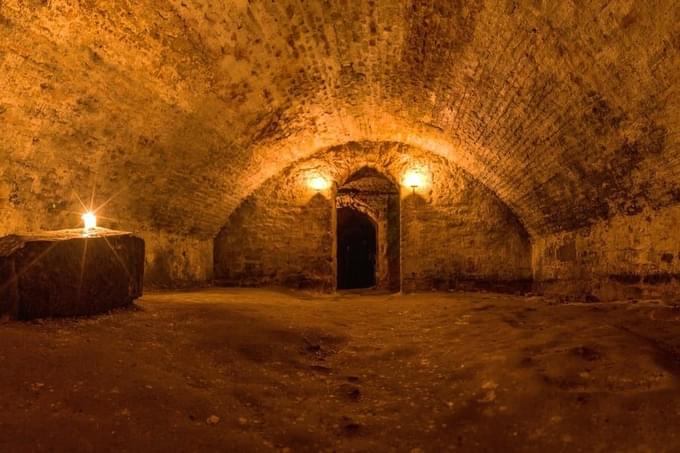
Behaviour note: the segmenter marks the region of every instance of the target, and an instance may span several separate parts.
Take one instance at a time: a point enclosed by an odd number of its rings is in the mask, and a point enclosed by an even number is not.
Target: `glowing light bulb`
[[[330,187],[330,183],[328,179],[322,176],[313,176],[308,181],[308,186],[312,189],[318,192],[328,189]]]
[[[403,181],[403,185],[412,188],[415,192],[415,189],[424,185],[425,181],[425,177],[421,171],[417,170],[409,170],[404,174]]]
[[[84,213],[81,217],[84,224],[84,230],[87,232],[96,228],[97,226],[97,218],[95,214],[91,211]]]

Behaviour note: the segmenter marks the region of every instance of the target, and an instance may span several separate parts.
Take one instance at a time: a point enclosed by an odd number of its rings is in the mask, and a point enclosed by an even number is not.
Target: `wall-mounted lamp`
[[[309,188],[317,192],[320,192],[326,190],[330,187],[330,181],[326,177],[317,175],[312,177],[307,180],[307,184]]]
[[[410,170],[405,173],[402,181],[403,185],[412,189],[415,194],[416,189],[425,185],[425,175],[419,170]]]
[[[83,221],[85,234],[89,234],[91,231],[97,227],[97,218],[94,212],[89,211],[80,216]]]

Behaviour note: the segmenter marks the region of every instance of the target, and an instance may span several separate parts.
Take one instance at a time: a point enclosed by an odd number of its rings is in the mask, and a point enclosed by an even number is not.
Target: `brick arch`
[[[430,183],[418,191],[417,198],[401,189],[395,200],[399,207],[399,245],[400,283],[409,289],[450,288],[463,284],[475,285],[478,280],[506,283],[517,280],[524,282],[530,274],[530,245],[527,231],[511,210],[490,190],[447,159],[424,150],[397,143],[352,142],[343,146],[331,148],[295,163],[277,175],[268,179],[247,197],[229,218],[215,240],[215,266],[217,279],[222,283],[240,285],[277,284],[298,287],[334,288],[333,219],[336,185],[323,191],[308,186],[309,176],[323,175],[333,181],[341,183],[362,168],[371,168],[389,176],[392,182],[399,181],[402,173],[413,165],[427,165],[432,174]],[[460,244],[449,249],[448,244]],[[431,247],[440,242],[441,247]]]
[[[512,212],[530,235],[535,232],[527,206],[515,206],[511,204],[465,168],[458,165],[450,158],[452,150],[451,145],[435,141],[412,140],[413,142],[429,144],[429,147],[413,145],[397,141],[374,141],[370,140],[352,141],[342,143],[307,152],[304,156],[263,180],[249,192],[243,196],[241,203],[269,181],[283,176],[288,179],[291,186],[304,184],[305,174],[312,172],[325,174],[337,186],[343,183],[355,173],[365,167],[372,168],[381,173],[397,187],[401,187],[402,174],[410,168],[435,166],[443,171],[432,173],[436,184],[441,187],[447,187],[446,176],[448,171],[462,172],[481,184]]]
[[[335,199],[335,209],[349,208],[364,214],[371,220],[376,229],[375,282],[377,288],[385,290],[399,291],[401,286],[400,269],[400,239],[401,219],[400,214],[401,200],[399,184],[390,174],[379,170],[374,166],[363,166],[355,170],[338,184]],[[335,231],[335,235],[338,239],[341,231]],[[340,265],[339,249],[337,261]],[[367,181],[372,183],[366,186]],[[385,171],[390,169],[386,166]]]

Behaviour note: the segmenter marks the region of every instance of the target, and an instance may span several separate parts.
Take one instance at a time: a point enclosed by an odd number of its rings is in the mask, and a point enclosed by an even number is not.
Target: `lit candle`
[[[95,229],[97,226],[97,218],[95,214],[91,211],[84,213],[81,217],[84,224],[84,228],[85,232],[89,232],[91,230]]]

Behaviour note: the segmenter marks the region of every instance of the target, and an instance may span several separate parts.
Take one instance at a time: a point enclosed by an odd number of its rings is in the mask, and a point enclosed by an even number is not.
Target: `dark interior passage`
[[[338,289],[344,289],[367,288],[375,285],[376,239],[376,227],[372,220],[365,214],[350,208],[338,208],[337,213],[337,227]]]

